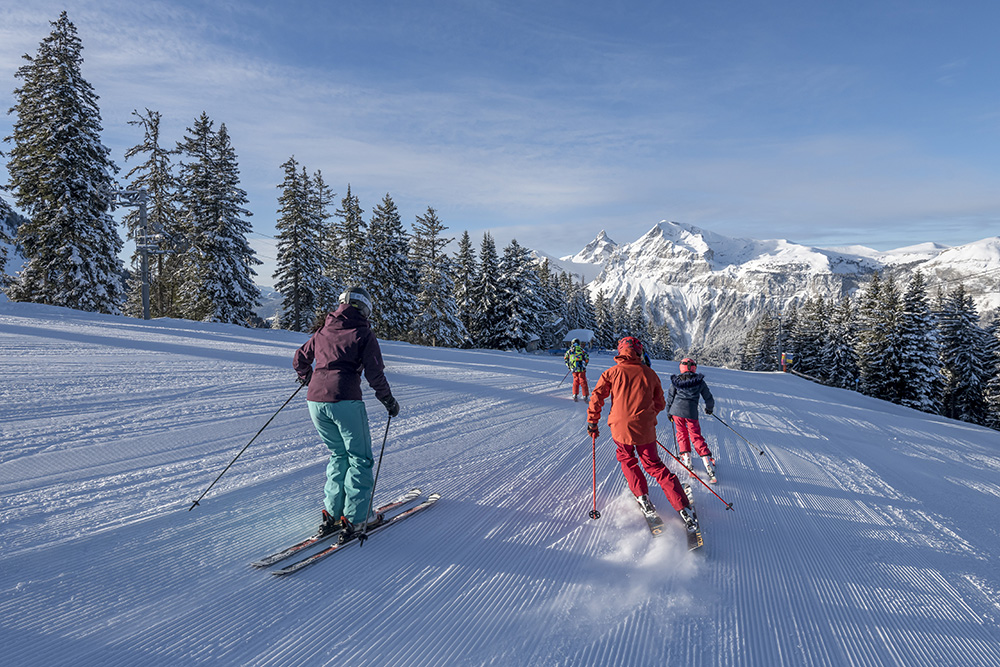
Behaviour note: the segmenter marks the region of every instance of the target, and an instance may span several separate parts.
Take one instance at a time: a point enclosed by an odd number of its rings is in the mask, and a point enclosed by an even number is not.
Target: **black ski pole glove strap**
[[[390,417],[395,417],[399,414],[400,406],[396,399],[390,394],[390,395],[380,400],[386,408]]]

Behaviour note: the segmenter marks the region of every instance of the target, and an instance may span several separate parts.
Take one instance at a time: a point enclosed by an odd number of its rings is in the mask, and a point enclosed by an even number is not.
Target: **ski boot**
[[[655,508],[651,502],[647,494],[637,497],[636,499],[642,511],[647,514],[655,513]]]
[[[385,522],[385,518],[383,514],[373,514],[366,525],[364,523],[354,524],[345,517],[341,517],[342,528],[338,540],[341,545],[356,538],[363,532],[369,530],[380,525]]]
[[[578,394],[573,394],[573,398],[574,402],[578,402],[579,401],[579,397]]]
[[[686,507],[679,510],[679,514],[685,525],[685,529],[690,532],[698,529],[696,518],[690,508]]]
[[[715,463],[714,459],[710,456],[703,456],[702,458],[705,468],[707,474],[712,482],[716,482],[717,480],[715,468]]]
[[[680,459],[683,466],[688,469],[691,469],[691,452],[684,452],[680,454]]]
[[[316,533],[316,537],[325,537],[341,530],[342,526],[341,520],[336,519],[325,509],[323,509],[321,523]]]

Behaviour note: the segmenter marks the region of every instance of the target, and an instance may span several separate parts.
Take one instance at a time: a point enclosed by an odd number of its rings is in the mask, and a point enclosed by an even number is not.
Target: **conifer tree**
[[[438,217],[434,208],[428,207],[424,216],[416,216],[410,248],[411,263],[417,270],[418,283],[417,308],[413,323],[413,337],[416,342],[435,346],[460,347],[466,339],[467,332],[459,316],[455,300],[451,261],[443,249],[453,240],[442,235],[447,228]]]
[[[601,287],[594,296],[593,300],[595,317],[595,332],[596,344],[600,347],[606,349],[614,347],[614,326],[611,303]]]
[[[1000,318],[993,321],[986,329],[988,343],[993,362],[993,372],[986,385],[985,396],[987,407],[986,425],[994,429],[1000,430]]]
[[[458,248],[453,265],[455,273],[454,286],[454,295],[458,316],[466,330],[467,336],[466,345],[471,345],[474,326],[475,302],[475,293],[478,282],[478,262],[468,231],[464,231],[460,239]]]
[[[411,328],[416,308],[416,296],[417,288],[414,274],[409,261],[409,236],[404,228],[399,212],[389,193],[374,210],[369,225],[368,242],[365,254],[367,268],[364,283],[372,297],[372,326],[382,337],[398,340],[405,339]]]
[[[260,291],[253,282],[254,266],[261,264],[245,237],[252,229],[246,218],[253,214],[245,206],[248,202],[246,193],[239,185],[239,173],[236,155],[224,123],[217,132],[213,131],[214,122],[203,112],[178,147],[178,151],[188,162],[180,162],[181,201],[185,235],[190,245],[184,257],[182,299],[185,317],[196,320],[232,323],[245,323],[251,320],[255,306],[259,303]]]
[[[899,370],[900,386],[899,402],[903,405],[933,414],[940,411],[939,397],[941,393],[940,353],[936,324],[927,297],[923,274],[918,271],[912,276],[901,303],[898,329],[895,336],[899,346],[900,366]]]
[[[477,278],[472,295],[473,312],[471,318],[472,325],[470,332],[474,346],[484,348],[499,349],[503,341],[505,321],[505,309],[502,300],[502,291],[500,283],[500,264],[494,240],[490,234],[486,232],[480,247],[478,268],[476,274]]]
[[[313,184],[306,171],[292,156],[281,166],[285,174],[283,182],[279,186],[277,232],[277,266],[274,274],[275,288],[282,296],[282,310],[279,320],[279,327],[296,331],[308,331],[320,306],[320,301],[323,295],[322,271],[323,259],[321,243],[323,220],[318,213],[314,197]]]
[[[855,349],[855,322],[852,301],[846,294],[836,306],[831,306],[829,324],[822,355],[826,381],[833,386],[856,391],[858,384],[858,374],[857,357]]]
[[[546,349],[561,347],[563,336],[568,330],[566,323],[566,310],[565,303],[558,288],[557,280],[550,268],[549,262],[547,258],[533,265],[538,280],[540,297],[544,308],[540,323],[542,344]]]
[[[335,211],[335,216],[340,222],[334,221],[327,234],[327,244],[324,249],[327,260],[325,275],[338,290],[348,287],[361,285],[367,273],[366,251],[368,230],[358,196],[352,195],[350,183],[346,194],[341,203],[341,207]]]
[[[892,378],[886,373],[890,370],[883,366],[889,342],[888,338],[895,324],[889,318],[891,314],[884,311],[888,306],[895,310],[899,303],[888,301],[883,293],[884,287],[881,277],[876,273],[861,294],[856,315],[857,329],[857,350],[859,377],[859,391],[867,395],[886,399],[892,393],[887,385]],[[896,317],[893,311],[891,317]]]
[[[317,276],[315,313],[321,317],[335,308],[344,287],[336,283],[327,273],[329,262],[327,243],[327,238],[332,216],[330,209],[334,202],[336,195],[325,181],[321,171],[317,169],[311,179],[306,179],[303,172],[303,179],[308,181],[309,209],[319,238],[318,245],[320,268]],[[333,239],[334,250],[337,239]]]
[[[518,243],[515,238],[505,247],[500,269],[500,298],[502,306],[501,311],[503,318],[500,334],[499,347],[505,349],[524,349],[532,337],[537,335],[540,328],[539,312],[546,310],[541,297],[537,273],[533,269],[529,251]]]
[[[761,371],[770,371],[777,370],[777,337],[778,327],[777,318],[768,313],[764,313],[758,319],[747,335],[741,357],[741,366],[742,370]]]
[[[799,372],[821,380],[825,379],[825,370],[823,366],[823,352],[826,342],[826,335],[827,315],[824,300],[818,296],[806,300],[801,309],[798,310],[798,317],[794,328],[791,333],[791,339],[796,350],[795,361],[795,367]]]
[[[961,283],[956,289],[940,302],[941,308],[937,316],[941,343],[941,362],[945,383],[942,402],[944,416],[978,424],[985,424],[987,420],[986,388],[995,368],[987,334],[979,325],[977,312],[971,297]]]
[[[141,114],[135,110],[131,113],[135,118],[127,123],[143,128],[143,140],[125,152],[125,160],[144,155],[145,161],[131,168],[126,175],[128,191],[146,191],[147,230],[139,230],[140,212],[131,208],[123,219],[131,239],[144,232],[151,232],[158,235],[157,243],[161,252],[156,253],[149,268],[150,288],[150,316],[155,317],[177,317],[181,315],[175,303],[180,286],[179,275],[182,261],[175,252],[183,242],[177,203],[178,186],[172,163],[173,151],[163,146],[160,139],[161,113],[147,109]],[[134,317],[142,317],[141,290],[141,279],[138,275],[140,258],[138,249],[132,256],[133,278],[129,283],[126,313]]]
[[[17,102],[10,111],[17,115],[12,134],[4,140],[14,143],[7,166],[15,202],[30,218],[17,229],[17,241],[25,258],[25,265],[7,291],[11,300],[35,302],[106,313],[119,313],[123,302],[122,263],[118,256],[124,244],[110,215],[116,167],[110,158],[110,150],[100,141],[101,119],[94,88],[82,77],[82,42],[64,10],[47,38],[43,39],[35,56],[24,55],[26,62],[14,75],[24,83],[13,92]]]
[[[8,258],[8,246],[14,245],[14,237],[17,231],[11,229],[9,221],[13,212],[2,196],[0,196],[0,289],[5,289],[8,284],[8,277],[6,273],[6,265]],[[0,158],[4,154],[0,152]]]

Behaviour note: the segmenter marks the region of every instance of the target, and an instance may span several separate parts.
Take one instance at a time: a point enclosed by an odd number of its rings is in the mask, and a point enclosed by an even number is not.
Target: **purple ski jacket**
[[[292,365],[300,378],[309,382],[307,400],[318,402],[334,402],[346,400],[362,400],[361,379],[362,372],[375,393],[376,397],[381,400],[391,395],[390,387],[384,373],[384,364],[379,345],[371,329],[368,321],[357,308],[343,303],[337,310],[328,314],[324,324],[310,339],[295,352]]]

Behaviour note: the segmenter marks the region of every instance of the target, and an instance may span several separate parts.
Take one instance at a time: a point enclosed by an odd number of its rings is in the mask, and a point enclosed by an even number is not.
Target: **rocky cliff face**
[[[600,289],[614,301],[623,295],[630,304],[641,298],[657,321],[670,324],[678,352],[697,354],[715,364],[735,362],[748,329],[762,312],[781,312],[791,303],[799,303],[814,296],[837,297],[853,292],[879,270],[904,282],[919,268],[927,277],[931,294],[938,283],[949,290],[960,280],[975,294],[980,313],[988,318],[996,314],[1000,305],[1000,237],[955,248],[927,244],[885,253],[861,247],[822,250],[780,240],[761,241],[726,237],[688,225],[663,221],[635,242],[618,246],[603,233],[576,256],[564,258],[576,263],[601,263],[604,269],[588,286],[593,295]]]

